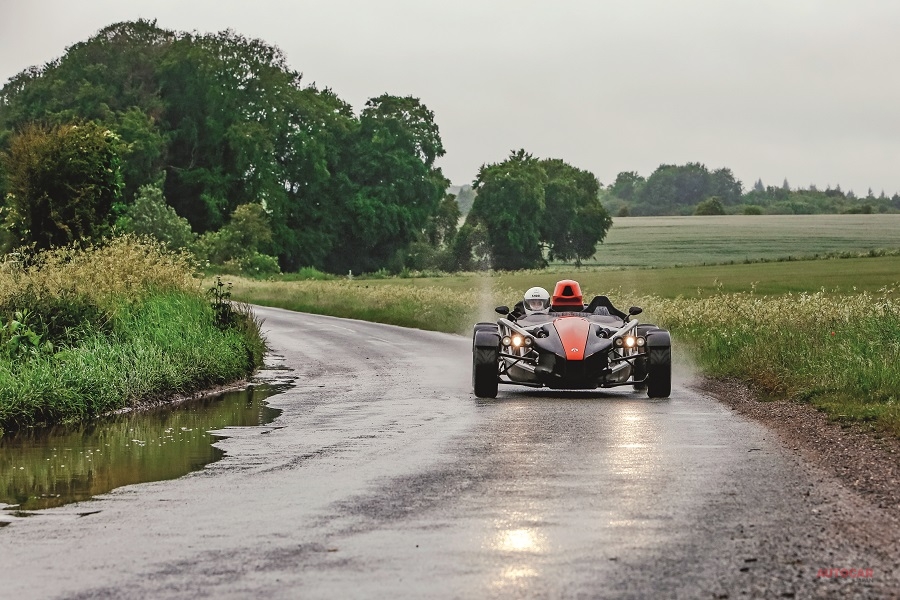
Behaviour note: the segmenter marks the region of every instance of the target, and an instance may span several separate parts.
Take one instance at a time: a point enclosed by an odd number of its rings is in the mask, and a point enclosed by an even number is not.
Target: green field
[[[702,296],[720,292],[754,291],[758,294],[776,294],[824,291],[834,293],[851,293],[855,291],[876,291],[900,283],[900,254],[869,258],[845,258],[741,264],[652,268],[553,267],[535,271],[454,274],[440,277],[365,279],[355,279],[356,283],[374,288],[387,286],[438,287],[456,291],[479,290],[517,290],[522,292],[532,286],[539,285],[551,290],[556,280],[568,278],[580,281],[586,295],[604,294],[626,301],[629,296],[652,295],[666,298]]]
[[[900,249],[900,214],[874,214],[870,215],[794,215],[616,218],[597,254],[588,264],[606,266],[631,267],[663,267],[681,265],[696,265],[820,256],[847,252],[858,253],[876,249]]]

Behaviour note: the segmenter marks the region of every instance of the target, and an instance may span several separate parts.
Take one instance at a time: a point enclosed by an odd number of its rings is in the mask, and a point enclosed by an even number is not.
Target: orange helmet
[[[555,309],[564,308],[575,308],[578,310],[582,310],[584,306],[582,292],[579,283],[573,280],[561,280],[556,283],[551,301],[551,307]]]

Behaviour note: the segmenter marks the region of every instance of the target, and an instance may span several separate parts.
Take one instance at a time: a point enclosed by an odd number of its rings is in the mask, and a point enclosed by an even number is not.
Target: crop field
[[[474,290],[517,290],[516,294],[536,285],[551,289],[557,280],[567,278],[578,279],[587,295],[604,294],[627,301],[628,297],[639,295],[654,295],[667,298],[704,296],[714,293],[750,291],[766,295],[825,291],[831,293],[876,292],[900,281],[900,253],[895,255],[859,258],[837,258],[813,260],[659,268],[618,268],[554,266],[541,270],[482,274],[468,273],[431,277],[369,279],[354,279],[356,284],[373,288],[403,286],[417,288],[440,287],[459,293]]]
[[[590,265],[633,267],[663,267],[681,265],[695,265],[793,258],[807,258],[848,252],[857,253],[880,249],[900,249],[900,214],[872,214],[868,215],[791,215],[615,218],[613,225]]]

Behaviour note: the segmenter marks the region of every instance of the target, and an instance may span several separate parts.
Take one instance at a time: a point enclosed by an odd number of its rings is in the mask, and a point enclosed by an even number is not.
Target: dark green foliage
[[[8,148],[13,132],[33,123],[66,124],[76,119],[92,120],[117,133],[114,146],[122,158],[125,195],[115,208],[130,217],[153,211],[149,233],[180,246],[185,240],[169,227],[178,223],[157,206],[127,207],[144,186],[161,184],[165,202],[199,234],[219,233],[239,206],[258,205],[270,218],[271,238],[240,255],[225,259],[241,270],[275,271],[268,256],[276,256],[282,268],[292,270],[307,266],[338,272],[403,268],[408,248],[415,242],[447,243],[455,230],[443,201],[448,183],[434,163],[444,152],[434,115],[417,98],[382,95],[369,101],[359,116],[330,90],[301,85],[301,75],[289,68],[280,50],[260,40],[246,38],[231,31],[209,34],[175,32],[158,28],[154,20],[112,24],[87,41],[73,45],[60,60],[21,72],[0,91],[0,149]],[[233,230],[211,244],[217,250],[236,242]]]
[[[27,310],[29,315],[29,326],[44,340],[56,347],[76,345],[80,340],[95,333],[108,333],[111,316],[88,298],[71,290],[62,290],[53,295],[42,292],[30,286],[26,286],[7,297],[0,307],[0,318],[10,319],[18,310]]]
[[[694,214],[698,216],[702,216],[725,215],[725,210],[720,198],[714,196],[706,199],[697,204]]]
[[[456,198],[452,194],[447,194],[439,206],[437,211],[430,220],[426,228],[426,237],[429,244],[434,247],[438,247],[445,244],[452,239],[457,230],[457,225],[461,216],[461,211]]]
[[[577,264],[594,254],[597,245],[604,237],[612,221],[598,199],[600,186],[593,174],[576,168],[558,159],[538,160],[521,150],[502,163],[483,166],[474,185],[478,194],[466,221],[469,229],[460,232],[452,250],[456,262],[461,268],[466,263],[465,252],[477,252],[471,237],[479,228],[483,229],[489,254],[489,266],[498,269],[535,268],[545,264],[545,257],[551,260],[574,260]]]
[[[166,203],[161,189],[153,184],[140,187],[133,204],[127,207],[117,225],[123,230],[140,236],[147,235],[164,242],[169,248],[175,250],[188,247],[193,241],[195,237],[187,220],[177,215],[173,208]]]
[[[609,188],[613,195],[623,200],[628,201],[633,200],[636,194],[646,182],[645,178],[633,171],[631,172],[620,172],[617,176],[615,181]]]
[[[122,183],[114,135],[102,126],[89,122],[75,125],[54,126],[49,128],[29,126],[12,138],[9,151],[3,157],[7,180],[5,224],[17,245],[34,245],[38,249],[62,246],[81,239],[99,237],[109,232],[113,220],[112,205],[121,198]]]
[[[245,38],[230,31],[210,35],[180,34],[157,66],[160,90],[165,109],[160,119],[168,132],[168,165],[165,192],[168,200],[180,214],[188,219],[194,230],[202,233],[219,228],[238,205],[264,201],[285,194],[279,161],[291,144],[290,117],[300,85],[300,75],[288,68],[280,50],[259,40]]]
[[[325,260],[326,269],[335,272],[376,270],[380,266],[402,268],[403,264],[392,264],[411,243],[422,237],[433,218],[438,214],[449,183],[433,162],[445,153],[431,112],[417,98],[383,95],[369,100],[360,117],[358,129],[354,132],[343,188],[351,194],[343,200],[342,210],[333,212],[337,227],[336,249]]]
[[[544,185],[545,201],[545,212],[541,221],[541,238],[548,249],[548,260],[575,261],[578,266],[583,259],[593,256],[598,243],[602,240],[613,222],[601,204],[599,198],[600,183],[592,173],[571,166],[559,159],[549,159],[540,161],[547,178]]]
[[[466,221],[484,226],[491,255],[491,268],[509,270],[540,267],[545,262],[542,254],[540,226],[545,207],[545,187],[546,175],[538,159],[520,149],[504,162],[481,167],[474,186],[478,194]]]
[[[729,169],[720,169],[710,172],[702,163],[688,163],[682,166],[662,165],[642,184],[632,173],[621,173],[616,182],[625,175],[625,181],[633,181],[635,190],[631,191],[633,202],[630,207],[630,214],[634,216],[655,214],[666,215],[691,214],[696,205],[709,197],[716,196],[723,205],[738,204],[741,198],[741,183],[735,179]],[[616,192],[615,184],[611,191]]]

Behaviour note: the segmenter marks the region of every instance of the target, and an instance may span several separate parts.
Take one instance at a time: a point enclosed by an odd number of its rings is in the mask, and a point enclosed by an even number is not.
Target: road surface
[[[629,388],[599,392],[549,392],[503,387],[497,400],[476,400],[470,385],[470,338],[258,307],[277,367],[295,379],[295,387],[268,400],[283,413],[269,426],[230,429],[219,443],[226,457],[181,479],[124,487],[96,499],[13,520],[0,530],[0,598],[728,598],[891,597],[900,590],[900,577],[877,536],[890,507],[872,508],[785,448],[774,434],[691,389],[688,375],[677,377],[671,399],[651,400]],[[864,577],[826,577],[822,569],[853,569]]]

